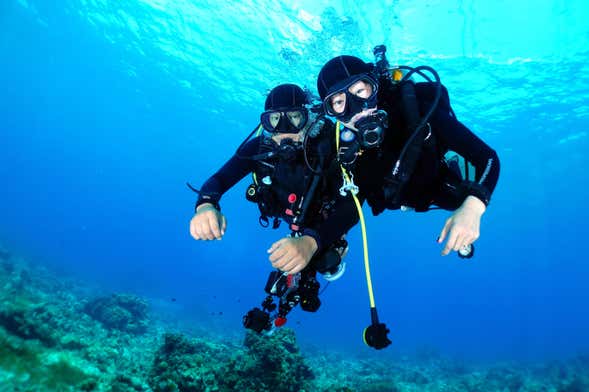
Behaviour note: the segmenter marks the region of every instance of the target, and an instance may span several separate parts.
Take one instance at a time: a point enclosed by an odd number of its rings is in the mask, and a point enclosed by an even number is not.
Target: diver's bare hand
[[[226,220],[223,214],[219,211],[210,203],[205,203],[198,206],[196,213],[190,221],[190,233],[195,240],[211,240],[215,239],[220,240],[225,233],[226,227]]]
[[[312,257],[318,248],[317,243],[313,237],[306,236],[300,237],[288,237],[277,241],[266,251],[270,254],[269,259],[273,267],[289,274],[296,274],[305,268],[309,263]]]
[[[346,123],[344,123],[344,126],[348,128],[353,130],[358,131],[358,130],[355,125],[359,120],[372,114],[378,110],[376,107],[375,108],[371,108],[362,110],[361,112],[356,114]]]
[[[452,250],[456,251],[475,242],[479,238],[480,232],[480,224],[481,218],[486,208],[485,204],[480,200],[473,196],[468,196],[463,203],[446,221],[437,242],[442,243],[448,235],[448,238],[445,246],[441,253],[443,257],[451,252]]]

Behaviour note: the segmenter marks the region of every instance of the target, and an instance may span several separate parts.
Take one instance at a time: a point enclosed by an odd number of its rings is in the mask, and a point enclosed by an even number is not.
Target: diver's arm
[[[331,215],[317,227],[304,229],[301,237],[291,237],[283,238],[273,243],[268,250],[270,261],[274,267],[289,274],[294,274],[299,272],[307,266],[314,255],[331,245],[338,240],[352,227],[356,224],[358,220],[356,210],[351,196],[344,198],[339,196],[334,206]]]
[[[486,205],[488,205],[492,194],[498,181],[500,169],[500,162],[497,153],[459,121],[448,113],[441,110],[436,110],[433,115],[431,120],[436,130],[436,134],[442,145],[457,153],[463,157],[474,166],[476,170],[474,182],[465,181],[466,194],[474,196],[481,200]]]
[[[438,130],[436,134],[440,142],[446,147],[462,156],[468,161],[474,165],[476,169],[475,182],[470,182],[467,178],[463,181],[466,197],[462,204],[446,221],[438,238],[438,244],[447,241],[441,253],[444,257],[452,251],[456,251],[475,242],[480,237],[480,222],[488,204],[499,177],[500,164],[496,152],[492,149],[453,116],[438,110],[431,119]]]
[[[239,152],[235,154],[212,176],[206,181],[201,188],[199,197],[197,202],[195,208],[204,203],[209,203],[219,208],[219,202],[223,194],[226,192],[249,173],[254,170],[254,161],[249,158],[256,154],[259,148],[260,138],[258,137],[248,142]]]
[[[193,238],[197,240],[206,240],[221,239],[225,232],[227,224],[225,216],[220,211],[219,200],[224,193],[238,182],[246,175],[253,170],[253,161],[247,158],[254,155],[258,151],[259,139],[256,138],[249,142],[239,151],[239,155],[236,153],[221,169],[205,182],[200,191],[199,197],[195,209],[195,213],[190,222],[190,232]]]
[[[303,231],[303,234],[308,235],[314,238],[317,244],[318,250],[322,250],[329,246],[339,239],[358,223],[359,219],[358,213],[352,195],[344,196],[338,196],[332,209],[328,217],[317,226],[317,227]]]

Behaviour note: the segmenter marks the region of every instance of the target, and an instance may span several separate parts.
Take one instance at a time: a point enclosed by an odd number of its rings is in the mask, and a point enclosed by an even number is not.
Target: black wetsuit
[[[255,173],[261,218],[277,217],[291,224],[293,217],[290,212],[305,194],[314,176],[313,172],[306,166],[302,149],[298,151],[293,160],[286,160],[276,157],[260,160],[251,157],[260,156],[277,146],[268,138],[258,136],[249,141],[212,176],[203,184],[197,204],[210,203],[217,206],[222,195],[248,174]],[[321,230],[322,223],[332,212],[333,205],[338,204],[337,199],[341,197],[338,192],[340,179],[337,175],[339,169],[335,160],[334,131],[333,123],[327,121],[319,137],[309,139],[307,147],[307,157],[312,168],[324,170],[306,216],[305,221],[300,231],[304,235],[309,235],[316,240],[318,247],[314,259],[320,256],[339,240],[341,236],[352,226],[353,222],[343,231],[337,231],[341,234]],[[296,203],[290,203],[289,198],[296,194]],[[324,269],[312,261],[320,272]],[[344,213],[337,220],[347,219]]]
[[[432,204],[451,211],[458,208],[470,193],[487,204],[498,180],[499,172],[499,160],[496,152],[475,135],[452,115],[448,98],[445,89],[443,99],[429,120],[432,136],[425,141],[414,171],[401,191],[399,203],[393,205],[385,199],[383,189],[394,163],[408,138],[403,111],[399,108],[400,96],[398,90],[382,88],[379,94],[378,108],[388,112],[389,125],[380,148],[364,151],[350,170],[354,175],[354,181],[359,186],[361,202],[366,200],[376,215],[387,209],[398,209],[402,205],[414,208],[418,211],[426,211]],[[308,219],[302,233],[314,237],[321,252],[336,241],[358,222],[358,215],[352,197],[341,197],[337,191],[342,184],[342,176],[332,155],[327,154],[326,166],[331,161],[329,172],[325,176],[317,201],[307,214]],[[243,177],[259,168],[260,163],[243,157],[250,157],[259,153],[261,138],[256,138],[246,144],[240,153],[241,157],[235,155],[214,175],[203,185],[197,205],[206,202],[217,204],[221,196]],[[287,199],[290,193],[302,194],[311,176],[300,155],[295,162],[286,165],[275,172],[283,174],[273,179],[271,189],[274,199],[275,214],[285,219],[290,219],[284,213],[290,206]],[[450,150],[461,155],[475,167],[475,182],[473,187],[459,187],[465,181],[445,164],[443,155]],[[432,86],[417,84],[416,91],[421,115],[427,112],[433,99]]]
[[[492,149],[453,116],[446,88],[442,88],[441,98],[437,107],[428,121],[431,128],[431,134],[423,143],[422,151],[411,175],[400,193],[399,204],[414,208],[418,211],[426,211],[432,204],[448,210],[453,210],[459,207],[469,194],[476,196],[487,204],[498,180],[500,165],[496,152]],[[358,161],[356,177],[362,196],[366,198],[376,215],[385,208],[396,209],[400,205],[391,205],[384,199],[383,185],[411,132],[406,130],[406,119],[400,107],[401,98],[399,89],[385,87],[379,93],[379,108],[388,112],[389,124],[382,146],[379,151],[366,151]],[[461,187],[465,182],[444,162],[444,155],[449,151],[453,151],[463,157],[475,167],[475,180],[467,187]],[[429,110],[435,95],[435,85],[428,83],[419,83],[414,87],[421,117]]]
[[[361,201],[367,201],[376,216],[386,209],[398,209],[402,206],[410,207],[418,211],[427,211],[430,206],[435,205],[447,210],[455,210],[461,205],[468,195],[474,195],[487,205],[498,180],[500,165],[496,152],[492,149],[454,117],[451,111],[447,91],[443,88],[442,97],[439,104],[428,121],[431,127],[431,136],[424,141],[422,149],[414,169],[407,182],[401,189],[397,203],[393,204],[385,196],[384,187],[396,161],[411,132],[407,130],[405,116],[400,106],[401,98],[399,90],[382,86],[378,98],[378,108],[386,111],[388,115],[388,127],[385,131],[383,142],[379,148],[365,149],[350,168],[355,183],[359,188],[359,197]],[[332,232],[336,235],[342,232],[340,228],[348,228],[358,222],[358,215],[352,202],[348,199],[335,206],[336,213],[321,226],[320,233]],[[443,156],[449,151],[453,151],[463,157],[475,167],[475,181],[466,181],[446,164]],[[416,84],[416,94],[421,117],[428,111],[435,94],[432,84]]]

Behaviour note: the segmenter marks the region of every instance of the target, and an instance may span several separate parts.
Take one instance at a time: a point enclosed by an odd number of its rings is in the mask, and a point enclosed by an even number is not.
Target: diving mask
[[[307,124],[308,118],[308,111],[306,108],[298,107],[293,107],[291,108],[283,108],[276,110],[270,110],[266,111],[261,114],[261,123],[265,130],[272,133],[298,133]]]
[[[325,111],[330,115],[345,123],[349,122],[354,115],[363,111],[363,110],[376,107],[377,101],[378,84],[374,77],[369,74],[359,74],[349,79],[339,88],[327,95],[323,102]]]

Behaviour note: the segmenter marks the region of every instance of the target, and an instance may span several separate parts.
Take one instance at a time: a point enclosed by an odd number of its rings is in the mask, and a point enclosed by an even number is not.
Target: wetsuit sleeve
[[[466,184],[466,194],[472,195],[480,199],[487,205],[498,181],[500,169],[500,163],[497,153],[459,121],[450,113],[444,110],[436,110],[433,115],[431,121],[436,127],[436,135],[439,141],[444,147],[457,153],[463,157],[475,167],[476,171],[475,178],[475,182]]]
[[[307,229],[303,231],[303,235],[308,235],[314,238],[318,246],[317,253],[328,247],[349,231],[353,226],[357,224],[359,220],[355,204],[351,196],[342,197],[338,196],[335,200],[332,210],[328,217],[313,229]]]
[[[256,137],[247,143],[235,154],[212,176],[202,185],[199,196],[195,209],[200,205],[204,203],[210,203],[220,210],[219,203],[221,196],[254,169],[255,162],[250,158],[259,152],[260,137]]]

